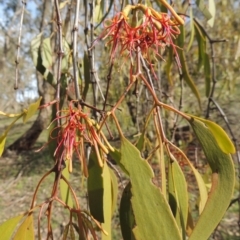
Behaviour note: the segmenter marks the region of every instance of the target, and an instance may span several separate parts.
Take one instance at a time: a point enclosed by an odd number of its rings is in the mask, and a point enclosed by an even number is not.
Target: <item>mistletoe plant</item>
[[[25,122],[39,108],[53,107],[53,114],[50,126],[49,141],[44,145],[49,147],[54,163],[52,167],[40,180],[33,195],[32,202],[28,211],[8,220],[0,226],[0,239],[33,239],[36,235],[41,239],[41,224],[43,217],[47,219],[47,239],[54,239],[52,221],[55,214],[53,207],[56,202],[68,211],[68,219],[62,235],[62,239],[74,239],[76,234],[82,239],[112,239],[112,228],[111,223],[118,197],[120,197],[119,216],[123,239],[167,239],[188,239],[192,240],[207,239],[212,233],[222,218],[230,202],[234,186],[234,165],[230,154],[235,152],[235,148],[228,136],[220,126],[208,120],[182,112],[173,106],[162,101],[155,86],[159,79],[157,71],[157,62],[165,61],[163,52],[168,50],[171,57],[171,65],[175,61],[181,75],[199,101],[199,93],[187,70],[183,50],[185,17],[177,14],[165,0],[160,0],[161,6],[167,11],[159,12],[151,5],[138,4],[134,5],[127,5],[111,19],[103,20],[104,29],[92,43],[88,42],[88,32],[85,28],[87,52],[84,56],[84,77],[79,76],[76,54],[76,24],[73,29],[73,41],[71,45],[63,38],[61,14],[58,1],[55,1],[58,43],[57,75],[48,70],[52,63],[48,54],[52,52],[49,39],[42,39],[41,34],[32,41],[33,60],[37,69],[56,90],[56,98],[51,103],[40,106],[40,99],[19,115],[1,114],[16,118],[13,123],[22,116]],[[211,188],[209,193],[201,175],[181,149],[169,139],[163,119],[170,112],[184,119],[192,128],[201,145],[212,172]],[[141,86],[145,87],[150,105],[144,117],[137,141],[128,138],[124,132],[119,111],[130,91],[135,91]],[[109,52],[109,67],[108,82],[102,88],[94,67],[93,54],[100,41],[104,41]],[[73,172],[73,162],[76,158],[80,161],[81,172],[87,184],[89,210],[82,208],[78,195],[71,184],[69,175]],[[125,89],[113,105],[108,103],[109,89],[115,87],[111,80],[115,65],[127,68],[128,80]],[[184,172],[185,167],[190,169],[195,177],[199,192],[199,216],[194,223],[188,197],[188,185]],[[52,191],[45,202],[39,202],[37,196],[40,186],[50,174],[55,174]],[[110,157],[117,165],[118,171],[125,173],[129,180],[122,193],[118,193],[117,179],[115,169],[109,161]],[[153,127],[155,143],[148,156],[143,155],[147,139],[147,130]],[[154,174],[151,163],[153,158],[157,161],[160,171],[157,185],[153,183]],[[111,128],[117,129],[120,145],[113,147],[110,141],[112,137]],[[90,81],[93,86],[94,104],[88,103],[87,96]],[[1,153],[3,152],[5,140],[12,123],[1,137]],[[99,89],[102,94],[102,107],[97,101],[96,93]],[[38,213],[36,232],[33,223],[33,215]],[[77,1],[75,18],[78,25],[79,2]],[[76,95],[70,98],[71,85]],[[73,79],[72,84],[67,83],[69,78]]]

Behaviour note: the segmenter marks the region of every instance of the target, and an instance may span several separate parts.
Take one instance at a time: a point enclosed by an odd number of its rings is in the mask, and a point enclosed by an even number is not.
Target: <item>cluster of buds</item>
[[[74,151],[80,160],[83,172],[86,177],[88,176],[87,165],[87,160],[85,154],[84,146],[86,143],[90,144],[93,148],[96,154],[99,164],[102,168],[104,161],[104,154],[108,154],[109,150],[114,151],[114,150],[111,146],[107,140],[105,136],[94,121],[88,117],[88,115],[78,108],[74,107],[73,101],[71,101],[67,110],[62,110],[61,112],[62,116],[60,116],[53,121],[61,120],[61,126],[57,127],[53,129],[51,134],[51,138],[57,141],[57,146],[54,155],[58,163],[62,163],[64,161],[69,161],[68,167],[70,172],[72,172],[72,160]],[[57,137],[53,134],[57,130]]]
[[[116,56],[116,54],[119,50],[120,55],[127,53],[132,58],[136,56],[137,50],[141,52],[145,58],[149,59],[149,56],[153,53],[158,56],[162,58],[160,51],[166,47],[164,46],[169,46],[173,48],[173,49],[179,64],[179,60],[176,47],[173,41],[180,33],[178,26],[184,24],[184,20],[179,16],[175,12],[171,7],[172,6],[167,5],[168,9],[171,13],[171,17],[168,13],[160,13],[152,8],[141,4],[135,5],[127,5],[122,12],[119,13],[110,20],[106,20],[104,24],[104,30],[98,39],[109,39],[107,43],[111,45],[111,61],[113,62]],[[143,16],[139,22],[134,17],[134,10],[136,14],[137,10],[138,11],[142,12]],[[129,13],[133,11],[133,16],[130,22]]]

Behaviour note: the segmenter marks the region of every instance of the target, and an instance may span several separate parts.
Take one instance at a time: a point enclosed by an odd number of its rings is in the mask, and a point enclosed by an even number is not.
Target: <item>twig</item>
[[[22,9],[20,23],[19,34],[17,48],[17,53],[15,61],[15,80],[14,89],[17,90],[18,88],[19,69],[19,67],[18,69],[19,63],[20,50],[21,42],[22,30],[24,14],[26,5],[26,1],[22,0]]]
[[[59,110],[60,93],[61,81],[60,83],[61,77],[61,76],[62,58],[64,54],[63,48],[62,35],[62,22],[61,17],[58,0],[55,0],[55,5],[57,17],[58,36],[58,49],[57,56],[58,54],[57,65],[57,84],[56,97],[55,97],[57,101],[56,105],[56,109],[57,115],[61,112]],[[60,120],[58,116],[57,117],[57,124],[59,128],[60,126]]]
[[[76,99],[79,100],[81,99],[78,82],[78,76],[77,59],[77,42],[78,26],[79,10],[80,0],[77,0],[76,7],[74,25],[72,32],[73,30],[73,52],[72,56],[73,60],[73,73],[74,77],[75,93]]]

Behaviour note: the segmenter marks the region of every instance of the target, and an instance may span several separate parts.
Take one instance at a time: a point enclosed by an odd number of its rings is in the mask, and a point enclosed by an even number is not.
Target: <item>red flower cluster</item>
[[[68,109],[60,112],[65,115],[59,117],[54,120],[61,119],[62,122],[60,127],[54,128],[51,134],[51,138],[57,141],[57,146],[54,155],[59,164],[63,161],[69,161],[69,172],[73,171],[72,170],[72,161],[73,153],[76,153],[82,165],[83,171],[86,177],[87,175],[87,170],[85,153],[84,148],[84,143],[88,142],[93,146],[97,156],[99,164],[102,165],[102,156],[99,150],[100,148],[104,153],[108,153],[108,150],[101,141],[99,135],[103,133],[98,133],[95,128],[93,121],[84,113],[79,109],[74,107],[72,102],[70,102]],[[58,133],[56,137],[54,137],[55,130]],[[104,139],[106,143],[106,139],[104,138]]]
[[[105,29],[100,38],[103,39],[109,38],[108,44],[111,44],[111,61],[113,61],[116,56],[116,54],[119,50],[121,56],[125,52],[132,58],[135,56],[137,51],[140,51],[148,60],[152,52],[161,57],[160,50],[165,48],[165,46],[169,46],[173,47],[176,56],[178,57],[176,46],[172,41],[181,33],[178,27],[181,23],[171,18],[168,14],[164,13],[157,13],[154,9],[145,7],[144,5],[139,4],[135,6],[128,5],[123,12],[119,13],[111,20],[106,20],[104,24]],[[134,23],[129,23],[129,19],[127,16],[130,10],[139,10],[143,12],[143,16],[141,20],[141,24],[134,26],[133,27]]]

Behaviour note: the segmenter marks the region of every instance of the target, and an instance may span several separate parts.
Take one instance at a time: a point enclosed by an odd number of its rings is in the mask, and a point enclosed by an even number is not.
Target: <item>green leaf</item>
[[[33,222],[33,218],[32,214],[31,214],[27,216],[27,217],[20,226],[14,236],[13,240],[34,240],[34,231]]]
[[[114,172],[111,168],[109,168],[111,179],[111,184],[112,200],[112,217],[116,209],[118,197],[118,183],[117,178]]]
[[[5,132],[4,134],[0,136],[0,157],[1,157],[4,150],[5,145],[6,141],[7,134],[6,136]]]
[[[209,120],[189,115],[190,116],[204,123],[206,126],[211,132],[215,139],[218,144],[218,145],[223,152],[228,154],[229,153],[235,153],[235,147],[231,140],[224,130],[217,124]]]
[[[133,230],[136,239],[152,240],[153,239],[165,239],[169,240],[169,235],[171,232],[171,238],[176,240],[181,238],[178,228],[166,199],[158,188],[152,183],[152,179],[154,175],[152,170],[149,164],[142,158],[138,149],[126,139],[122,137],[121,142],[121,164],[125,167],[129,174],[131,181],[132,186],[131,190],[132,196],[131,201],[134,214],[135,218],[136,225]]]
[[[186,58],[183,49],[178,49],[178,53],[182,68],[182,76],[185,81],[190,88],[197,99],[198,101],[199,106],[201,109],[201,104],[200,95],[196,86],[189,73],[188,68],[186,62]],[[177,39],[177,43],[179,47],[183,48],[184,44],[184,28],[182,25],[180,28],[181,33],[179,37]]]
[[[212,17],[211,13],[209,11],[206,6],[204,2],[204,0],[197,0],[196,3],[199,9],[203,14],[207,20],[211,19]]]
[[[204,55],[204,67],[205,83],[205,93],[206,97],[209,97],[211,88],[211,68],[210,63],[209,56],[206,52]]]
[[[42,33],[38,35],[31,41],[31,51],[34,64],[37,70],[37,72],[38,70],[51,85],[55,84],[56,82],[54,79],[53,75],[43,64],[43,59],[41,55],[41,48],[40,50],[42,38]]]
[[[172,66],[174,61],[173,58],[173,48],[168,48],[168,56],[167,61],[165,67],[166,74],[170,85],[171,85],[172,87],[173,83],[171,72]]]
[[[84,52],[84,63],[83,61],[84,67],[84,80],[85,82],[83,92],[83,99],[87,99],[86,98],[89,88],[89,86],[91,82],[90,69],[91,69],[90,66],[89,60],[88,56],[86,52]]]
[[[194,24],[193,13],[192,7],[190,7],[190,29],[191,33],[190,34],[190,38],[187,48],[187,52],[189,51],[193,43],[195,32]]]
[[[103,201],[104,219],[104,223],[102,225],[103,229],[109,234],[107,235],[102,232],[102,240],[110,240],[112,239],[111,230],[112,208],[112,186],[111,177],[109,169],[106,160],[103,167],[102,178],[103,176],[103,186],[104,190]],[[94,203],[97,204],[97,202]]]
[[[51,44],[51,38],[46,38],[42,40],[42,45],[40,49],[42,59],[42,63],[45,68],[49,70],[51,70],[51,69],[53,65],[53,58],[52,60],[53,54]]]
[[[202,65],[204,65],[204,61],[206,50],[206,37],[202,32],[200,28],[196,22],[194,22],[196,37],[198,44],[198,70],[200,70]]]
[[[218,137],[214,131],[214,133],[201,121],[197,118],[193,117],[189,122],[191,125],[198,139],[201,144],[207,160],[211,168],[212,172],[212,184],[210,192],[204,209],[198,220],[196,225],[191,235],[190,236],[189,240],[199,240],[199,236],[201,236],[201,239],[207,239],[211,234],[220,221],[224,215],[230,203],[233,192],[235,180],[235,174],[233,162],[230,155],[222,151],[216,139]]]
[[[69,207],[73,208],[73,202],[71,193],[69,188],[66,182],[62,179],[60,181],[60,188],[61,198]],[[65,161],[66,165],[65,169],[62,171],[62,175],[68,180],[69,180],[70,176],[68,169],[69,161]]]
[[[31,104],[30,105],[27,110],[23,116],[23,123],[25,123],[35,114],[38,109],[39,108],[42,97],[40,97],[37,101]]]
[[[182,232],[183,238],[184,240],[186,236],[185,230],[187,225],[188,211],[188,197],[187,184],[183,173],[176,159],[172,158],[173,162],[171,164],[170,162],[169,171],[169,176],[168,174],[169,179],[168,184],[169,182],[169,201],[177,222],[180,230]]]
[[[212,17],[208,20],[208,24],[212,27],[214,26],[214,23],[216,12],[215,0],[209,0],[209,11]]]
[[[17,225],[21,220],[24,216],[23,214],[21,215],[19,215],[14,217],[10,219],[9,219],[0,225],[0,235],[2,240],[7,240],[11,239],[11,237],[14,232]]]
[[[67,39],[63,38],[63,43],[64,55],[62,59],[61,68],[61,73],[68,73],[72,63],[72,57],[71,53],[72,55],[71,49],[69,43],[65,40]]]
[[[131,204],[131,200],[132,196],[131,191],[131,183],[129,182],[124,189],[124,191],[123,191],[120,203],[119,215],[120,219],[120,223],[122,234],[123,239],[126,240],[135,240],[132,230],[133,229],[135,225],[135,221]]]
[[[22,114],[18,114],[16,118],[7,128],[0,137],[0,156],[1,156],[4,150],[5,145],[6,141],[6,138],[8,133],[18,119],[22,117],[25,113],[24,111]]]
[[[104,186],[102,174],[103,170],[104,169],[99,166],[95,153],[92,152],[90,156],[89,161],[88,168],[89,176],[87,180],[88,195],[89,201],[89,205],[90,211],[93,217],[97,220],[102,223],[104,222],[104,211],[103,207],[104,199],[103,200],[104,194]]]
[[[96,30],[106,18],[108,15],[113,5],[113,2],[115,1],[111,0],[110,1],[109,6],[107,10],[106,10],[104,15],[95,27]],[[102,4],[104,4],[104,2],[106,1],[102,0]]]
[[[96,3],[94,7],[94,14],[93,12],[94,19],[94,23],[99,23],[99,21],[101,21],[103,15],[104,9],[105,8],[104,5],[105,1],[103,0],[99,0],[101,1],[96,1]]]

